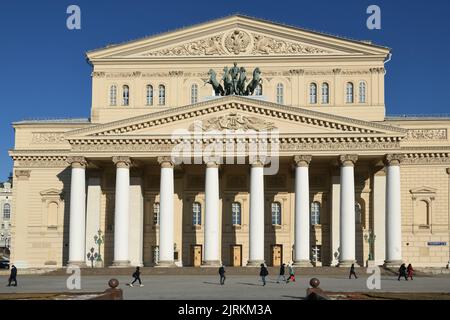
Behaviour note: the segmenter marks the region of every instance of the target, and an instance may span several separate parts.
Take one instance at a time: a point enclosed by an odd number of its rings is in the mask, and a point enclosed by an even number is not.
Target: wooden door
[[[282,260],[282,246],[280,245],[273,245],[272,248],[272,265],[275,266],[281,266]]]
[[[231,255],[232,266],[234,267],[238,267],[242,266],[242,247],[239,245],[233,245],[231,248]]]
[[[202,263],[202,246],[200,245],[196,245],[192,246],[192,257],[193,261],[192,263],[194,267],[200,267]]]

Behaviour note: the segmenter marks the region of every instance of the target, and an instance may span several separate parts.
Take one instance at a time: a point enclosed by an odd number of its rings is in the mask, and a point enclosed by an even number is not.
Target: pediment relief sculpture
[[[276,128],[273,122],[269,122],[256,117],[247,116],[236,113],[232,113],[223,116],[215,117],[202,121],[195,121],[189,128],[190,131],[210,131],[239,130],[248,131],[246,130],[263,131],[268,131],[272,130]]]
[[[144,53],[143,56],[205,56],[212,55],[216,56],[237,55],[287,55],[296,54],[300,55],[323,54],[328,54],[333,52],[331,51],[297,42],[283,40],[256,33],[249,34],[245,31],[238,29],[222,33],[197,40],[181,44],[176,46],[152,51]]]

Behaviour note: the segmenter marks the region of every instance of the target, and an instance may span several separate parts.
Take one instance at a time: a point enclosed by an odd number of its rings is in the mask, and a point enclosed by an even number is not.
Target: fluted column
[[[129,214],[130,176],[130,169],[131,161],[129,157],[119,156],[121,157],[113,157],[113,161],[116,166],[116,178],[115,201],[115,216],[114,239],[114,257],[113,266],[118,267],[124,267],[129,266],[130,262],[129,255]]]
[[[220,236],[219,231],[220,227],[219,214],[220,216],[219,207],[219,163],[212,161],[208,161],[206,165],[205,194],[205,226],[204,233],[205,231],[204,240],[204,260],[203,264],[207,266],[217,266],[221,263],[220,252]]]
[[[387,155],[385,163],[386,163],[386,259],[385,266],[396,267],[402,264],[402,242],[401,219],[401,193],[400,170],[400,164],[404,156],[400,154],[395,154],[393,155]]]
[[[262,161],[256,161],[251,164],[250,183],[250,208],[249,231],[249,255],[248,266],[258,266],[264,262],[264,165]]]
[[[170,157],[159,157],[158,161],[161,166],[160,189],[160,214],[159,237],[159,259],[158,266],[163,267],[167,267],[174,266],[174,187],[174,164]]]
[[[69,247],[69,265],[85,266],[85,237],[86,227],[85,223],[86,193],[86,187],[85,172],[87,163],[85,157],[68,157],[67,162],[72,166],[71,173],[70,209]]]
[[[355,197],[354,174],[354,166],[358,158],[358,155],[344,155],[340,157],[341,168],[340,171],[341,175],[340,210],[340,244],[339,267],[347,267],[356,262],[355,257],[355,249],[356,245],[355,240]]]
[[[295,241],[294,246],[295,250],[294,255],[294,265],[302,267],[307,267],[311,266],[310,255],[310,215],[309,192],[309,165],[312,157],[307,155],[294,156],[295,166]]]

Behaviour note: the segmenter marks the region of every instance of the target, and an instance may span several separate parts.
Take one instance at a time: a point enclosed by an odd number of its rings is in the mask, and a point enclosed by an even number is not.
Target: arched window
[[[256,88],[255,89],[254,94],[257,96],[262,96],[263,93],[263,89],[261,84],[258,84]]]
[[[328,83],[323,83],[322,86],[322,104],[328,104],[329,102],[329,87]]]
[[[124,106],[128,106],[129,104],[129,98],[130,96],[129,87],[128,85],[124,85],[123,88],[123,98],[122,105]]]
[[[241,204],[238,202],[233,202],[232,205],[232,224],[235,225],[241,225]]]
[[[116,106],[117,102],[117,87],[116,85],[112,85],[110,88],[109,97],[110,102],[110,106]]]
[[[357,203],[355,203],[355,223],[357,224],[361,224],[362,222],[362,208],[361,204]]]
[[[48,227],[57,227],[58,223],[58,204],[54,202],[52,202],[48,204],[48,212],[47,223]]]
[[[281,208],[281,204],[278,202],[273,202],[271,205],[272,223],[272,225],[281,225],[282,221],[281,222],[282,215]]]
[[[192,222],[194,226],[200,226],[201,224],[201,204],[197,202],[194,202],[192,208]]]
[[[146,105],[148,106],[152,106],[153,104],[153,86],[151,85],[147,85],[146,90]]]
[[[159,105],[165,105],[165,101],[166,95],[165,86],[163,85],[159,85]]]
[[[11,211],[11,207],[9,203],[5,203],[7,204],[4,204],[3,209],[3,219],[5,220],[9,220],[10,218]]]
[[[197,103],[198,101],[198,86],[197,84],[193,84],[191,87],[191,104]]]
[[[366,83],[363,81],[362,80],[359,84],[359,103],[366,103]]]
[[[315,83],[311,83],[310,86],[309,90],[310,100],[309,98],[310,104],[316,104],[317,102],[317,85]]]
[[[311,213],[310,211],[311,217],[311,225],[319,225],[320,223],[320,215],[321,207],[319,202],[312,202],[311,205]]]
[[[354,101],[354,87],[353,83],[349,82],[346,85],[346,102],[349,103],[353,103]]]
[[[276,99],[278,100],[276,100],[278,104],[283,104],[284,96],[284,88],[283,84],[279,83],[277,84]]]
[[[153,224],[155,225],[159,225],[160,223],[160,203],[156,202],[155,202],[153,206]]]
[[[417,202],[417,214],[415,214],[416,218],[416,224],[420,226],[428,226],[430,225],[429,212],[429,203],[426,201],[422,200]]]

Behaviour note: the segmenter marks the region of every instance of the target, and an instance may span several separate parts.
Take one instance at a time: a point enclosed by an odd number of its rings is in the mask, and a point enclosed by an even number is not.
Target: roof
[[[268,23],[276,25],[283,27],[290,28],[295,30],[313,33],[319,35],[326,36],[338,39],[352,42],[368,46],[391,50],[391,48],[375,44],[368,40],[359,40],[341,36],[321,31],[314,30],[296,26],[290,25],[283,23],[266,19],[253,17],[248,15],[240,14],[231,14],[233,15],[223,16],[225,17],[208,20],[204,22],[191,25],[162,32],[152,34],[139,38],[109,45],[95,49],[87,51],[86,53],[92,53],[98,51],[132,43],[148,39],[153,37],[160,36],[187,29],[202,26],[214,22],[229,19],[234,17],[241,18],[248,20],[253,20],[261,22]]]
[[[91,123],[90,119],[88,118],[61,118],[59,119],[30,119],[14,122],[13,125],[24,124],[77,124],[81,123],[84,124]]]

